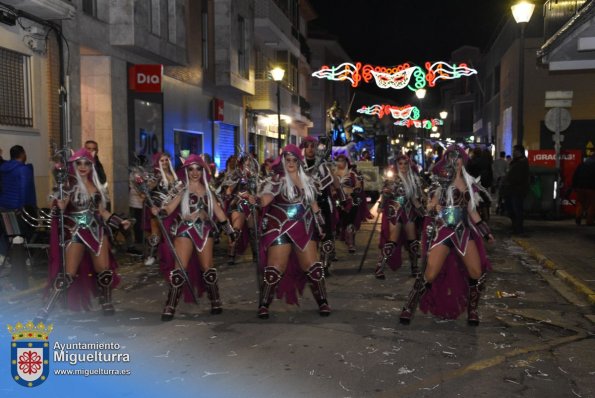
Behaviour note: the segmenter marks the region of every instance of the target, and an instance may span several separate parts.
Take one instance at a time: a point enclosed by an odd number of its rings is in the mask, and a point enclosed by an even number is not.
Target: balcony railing
[[[307,39],[301,34],[299,35],[300,49],[301,53],[306,59],[309,64],[311,61],[311,51],[307,43]]]
[[[568,0],[564,1],[556,0],[549,0],[543,5],[544,17],[544,38],[546,41],[550,38],[572,18],[581,8],[588,1],[584,0]]]
[[[311,115],[311,106],[310,104],[304,97],[300,96],[299,99],[300,111],[301,115],[311,120],[312,120]]]

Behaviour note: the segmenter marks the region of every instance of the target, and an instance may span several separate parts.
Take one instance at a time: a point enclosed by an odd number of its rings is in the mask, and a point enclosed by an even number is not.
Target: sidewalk
[[[526,233],[520,236],[511,236],[512,240],[522,248],[543,266],[550,270],[557,277],[566,283],[593,306],[595,306],[595,227],[577,226],[573,219],[556,221],[529,219],[524,221]],[[490,223],[497,230],[510,234],[510,219],[502,216],[492,216]]]

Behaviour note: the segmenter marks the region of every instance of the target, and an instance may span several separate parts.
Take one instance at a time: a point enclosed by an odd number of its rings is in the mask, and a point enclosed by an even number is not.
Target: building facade
[[[255,65],[255,94],[244,98],[247,109],[249,147],[251,152],[255,153],[260,161],[277,155],[279,147],[287,143],[299,143],[313,125],[311,121],[307,82],[310,78],[310,51],[307,44],[307,22],[316,16],[307,1],[287,0],[255,0],[255,43],[254,47]],[[273,80],[270,71],[277,66],[285,71],[282,81],[278,83]],[[280,114],[281,125],[277,122]]]
[[[115,211],[127,212],[128,201],[114,199],[128,197],[128,167],[135,162],[136,155],[145,155],[149,160],[153,153],[164,150],[175,156],[185,151],[209,154],[219,168],[224,167],[225,160],[235,152],[237,146],[246,144],[245,96],[255,94],[254,45],[254,2],[250,0],[147,0],[143,1],[51,0],[8,1],[0,1],[0,9],[14,24],[0,23],[0,64],[3,80],[0,85],[2,93],[0,128],[3,150],[17,143],[25,147],[35,167],[39,200],[42,204],[51,184],[48,165],[54,148],[66,145],[72,148],[80,147],[88,139],[99,143],[99,157],[104,165]],[[65,112],[61,115],[58,95],[61,77],[64,82]],[[61,34],[61,40],[44,40],[53,25]],[[59,65],[61,58],[65,61],[62,74]],[[15,86],[5,83],[15,80]],[[59,127],[62,116],[64,128]]]

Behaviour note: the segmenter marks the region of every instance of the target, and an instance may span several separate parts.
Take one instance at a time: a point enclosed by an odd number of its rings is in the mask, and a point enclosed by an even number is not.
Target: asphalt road
[[[198,305],[181,302],[174,321],[162,324],[159,317],[168,287],[159,274],[137,262],[122,265],[123,283],[115,293],[116,316],[106,318],[98,311],[77,314],[58,308],[51,317],[54,325],[53,342],[116,342],[132,357],[125,366],[132,369],[132,376],[53,376],[45,383],[51,386],[68,386],[74,379],[93,396],[102,396],[111,383],[118,392],[115,396],[159,396],[168,395],[202,397],[570,397],[595,397],[595,344],[592,324],[585,316],[593,311],[545,273],[509,239],[501,239],[489,249],[493,266],[480,307],[480,327],[468,327],[465,318],[446,322],[418,312],[410,326],[403,326],[398,323],[400,309],[413,282],[406,267],[395,273],[389,271],[384,282],[372,277],[378,251],[376,234],[361,273],[358,269],[372,226],[370,222],[357,235],[358,252],[348,255],[345,246],[338,242],[338,261],[333,264],[333,275],[327,280],[332,314],[329,318],[320,318],[310,292],[306,291],[299,307],[273,301],[270,320],[256,318],[257,298],[255,271],[249,254],[234,266],[225,265],[223,242],[217,250],[224,311],[222,315],[210,315],[208,302],[203,299]],[[41,292],[34,290],[24,294],[2,293],[0,322],[8,324],[31,317],[41,305]],[[3,376],[0,385],[3,396],[21,396],[22,387]],[[6,342],[10,337],[4,328],[0,338]]]

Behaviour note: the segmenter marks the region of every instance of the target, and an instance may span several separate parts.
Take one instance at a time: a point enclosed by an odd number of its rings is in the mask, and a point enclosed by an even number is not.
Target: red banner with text
[[[572,178],[575,171],[582,161],[582,150],[562,150],[560,154],[560,170],[562,182],[561,191],[561,208],[563,212],[570,215],[574,215],[575,211],[574,203],[576,199],[575,192],[567,193],[572,185]],[[555,168],[556,159],[555,150],[528,150],[528,160],[530,165],[552,168]]]

